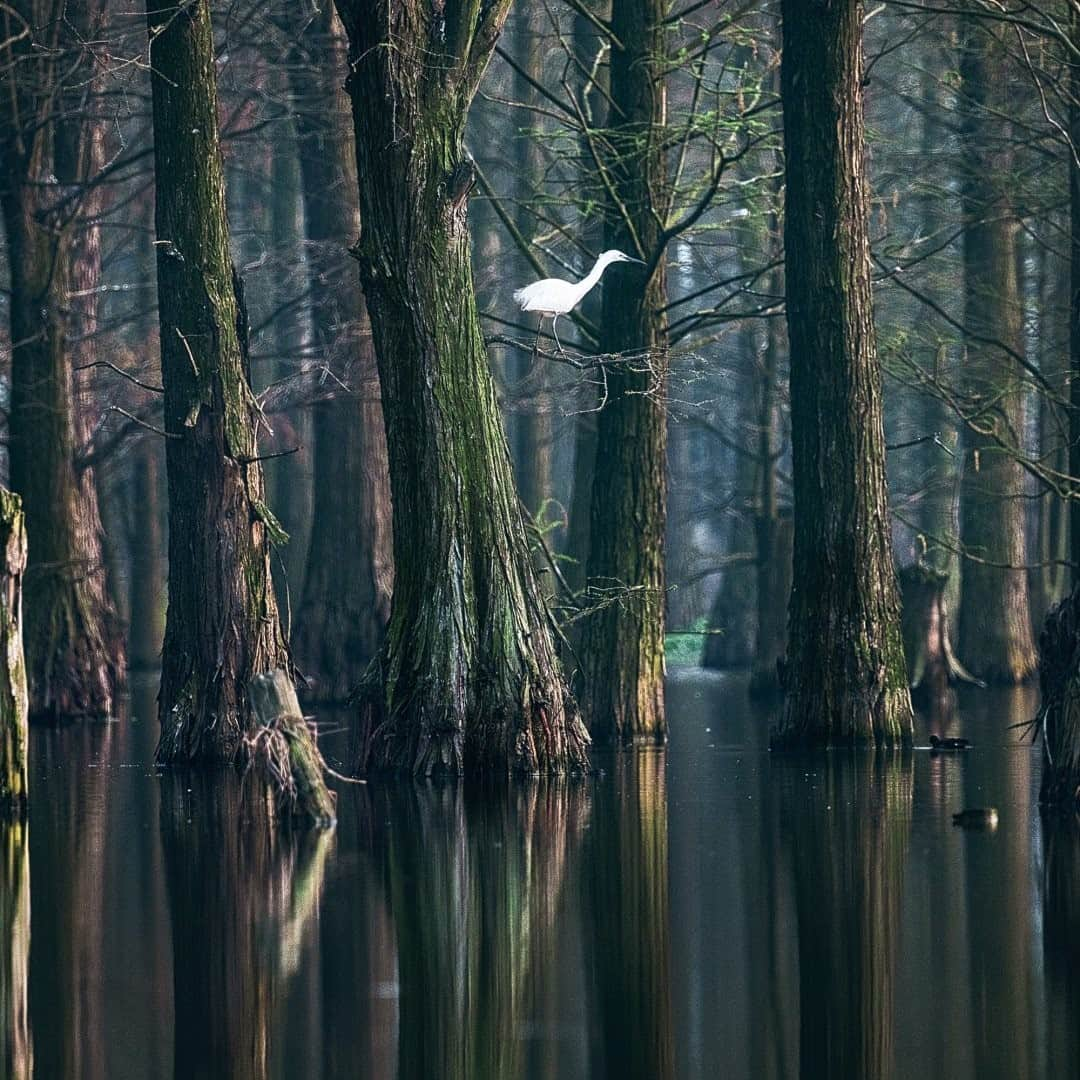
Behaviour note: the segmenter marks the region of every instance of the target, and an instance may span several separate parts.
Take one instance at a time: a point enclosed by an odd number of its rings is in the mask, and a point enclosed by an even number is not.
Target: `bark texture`
[[[1021,373],[1015,359],[1024,349],[1023,310],[1018,289],[1016,248],[1019,223],[1008,192],[1014,178],[1011,139],[1000,118],[1008,107],[1009,83],[1004,76],[1007,28],[972,19],[960,27],[964,38],[961,56],[963,245],[966,349],[963,377],[969,413],[961,488],[960,536],[967,558],[961,559],[961,592],[957,638],[958,654],[979,679],[1016,684],[1033,676],[1037,662],[1030,611],[1025,534],[1025,500],[1022,470],[1014,455],[1022,443],[1023,410]]]
[[[28,827],[24,820],[0,819],[0,1074],[9,1080],[30,1080],[35,1075],[28,992],[30,957],[30,869]]]
[[[240,280],[230,262],[223,176],[217,127],[212,35],[208,0],[196,0],[180,10],[149,8],[156,168],[159,307],[170,516],[169,595],[159,706],[162,728],[157,757],[162,764],[244,762],[265,740],[265,732],[257,732],[246,692],[254,676],[270,670],[292,670],[270,579],[269,544],[286,539],[265,502],[256,438],[260,415],[248,382],[247,321]],[[301,732],[306,754],[318,756],[312,739]],[[299,808],[319,818],[317,802]],[[297,749],[276,747],[287,760]]]
[[[22,631],[22,582],[27,563],[27,541],[20,498],[13,493],[0,489],[0,811],[25,813],[27,796],[27,747],[28,695]]]
[[[71,330],[86,332],[94,318],[86,299],[72,300],[69,295],[95,286],[100,265],[99,233],[83,220],[85,191],[80,188],[101,162],[101,126],[85,116],[62,123],[59,103],[78,107],[61,81],[66,77],[88,95],[94,74],[93,61],[78,42],[79,32],[90,33],[101,4],[82,5],[70,14],[60,0],[27,0],[0,11],[0,65],[7,71],[8,89],[0,105],[0,150],[6,163],[0,178],[0,194],[11,279],[11,393],[9,422],[11,486],[22,496],[30,548],[25,584],[26,605],[25,640],[31,715],[54,719],[112,714],[123,665],[122,638],[107,594],[100,519],[92,469],[78,469],[74,458],[82,427],[76,411]]]
[[[615,156],[608,166],[613,190],[605,224],[605,248],[616,248],[650,263],[648,274],[628,267],[611,269],[603,290],[600,352],[632,354],[623,366],[608,370],[606,398],[598,414],[587,568],[588,601],[596,607],[584,623],[580,647],[583,706],[592,737],[603,742],[664,741],[667,733],[663,694],[664,648],[667,417],[665,399],[668,373],[665,263],[661,233],[666,214],[666,179],[661,134],[665,117],[665,0],[614,0],[611,13],[610,116],[605,138]]]
[[[790,346],[795,534],[785,687],[787,696],[779,737],[780,744],[855,742],[886,745],[911,740],[912,716],[900,629],[899,600],[892,560],[882,415],[881,376],[875,350],[867,221],[868,199],[862,102],[862,4],[856,0],[835,0],[822,6],[787,0],[783,5],[782,95],[784,112],[787,195],[785,226],[787,313]]]
[[[305,64],[291,66],[311,274],[312,312],[319,358],[343,391],[314,407],[314,519],[301,599],[292,644],[297,665],[307,681],[309,696],[318,701],[344,701],[356,688],[366,667],[382,644],[389,615],[393,581],[392,520],[387,451],[370,323],[354,264],[344,249],[359,233],[356,163],[347,97],[341,85],[347,68],[344,31],[329,5],[299,31]]]
[[[363,227],[358,253],[379,365],[394,509],[395,584],[389,633],[365,691],[357,764],[426,774],[470,768],[535,772],[584,766],[588,739],[556,658],[550,617],[532,566],[475,303],[465,211],[473,176],[462,147],[465,117],[506,16],[507,0],[479,7],[457,0],[435,8],[418,1],[361,3],[339,0],[338,8],[349,35],[352,73],[347,85],[352,99]]]
[[[1075,588],[1068,598],[1051,611],[1041,635],[1039,645],[1039,671],[1041,695],[1040,719],[1042,726],[1043,764],[1040,801],[1046,804],[1080,809],[1080,589]]]

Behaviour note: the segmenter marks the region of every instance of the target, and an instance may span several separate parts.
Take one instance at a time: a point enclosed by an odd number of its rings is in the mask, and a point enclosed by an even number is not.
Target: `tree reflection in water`
[[[800,1076],[883,1080],[893,1074],[894,1062],[894,990],[904,864],[911,820],[913,772],[911,754],[834,751],[823,755],[773,763],[772,776],[779,807],[780,849],[793,877],[797,923],[799,976]]]
[[[1047,816],[1044,820],[1044,954],[1048,986],[1046,995],[1048,1036],[1046,1074],[1050,1076],[1066,1076],[1080,1058],[1080,818],[1061,819]]]
[[[610,773],[596,785],[592,796],[597,806],[584,851],[585,941],[598,1025],[591,1042],[592,1076],[648,1080],[666,1080],[674,1076],[670,973],[671,953],[668,882],[668,831],[665,751],[643,749],[635,753],[618,753],[610,763]]]
[[[538,971],[556,955],[564,883],[578,850],[588,808],[584,782],[558,779],[478,786],[456,783],[390,786],[374,791],[375,846],[384,870],[389,907],[396,935],[400,1011],[399,1015],[398,1080],[509,1080],[524,1074],[528,1021],[537,1008]]]
[[[26,821],[0,819],[0,1075],[11,1080],[29,1080],[33,1072],[33,1060],[27,1001],[30,937],[30,871]]]
[[[274,826],[266,803],[229,771],[207,774],[169,772],[163,778],[161,794],[161,829],[172,925],[175,1014],[174,1051],[175,1077],[223,1076],[235,1080],[264,1080],[269,1074],[269,1051],[278,1023],[277,1009],[285,982],[295,973],[319,903],[332,834],[323,830],[291,834]]]

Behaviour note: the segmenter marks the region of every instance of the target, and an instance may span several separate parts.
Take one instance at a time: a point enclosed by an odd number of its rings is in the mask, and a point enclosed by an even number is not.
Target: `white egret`
[[[599,281],[608,265],[618,262],[631,262],[644,264],[642,260],[631,257],[613,248],[602,253],[588,275],[576,283],[557,278],[543,279],[515,291],[513,297],[523,312],[534,312],[539,314],[537,342],[544,317],[552,317],[552,331],[560,353],[563,349],[557,335],[556,326],[558,317],[569,313]]]

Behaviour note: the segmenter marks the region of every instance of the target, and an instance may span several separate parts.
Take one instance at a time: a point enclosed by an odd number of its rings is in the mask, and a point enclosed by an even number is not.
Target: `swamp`
[[[1080,0],[137,0],[13,0],[0,4],[0,1080],[274,1080],[368,1076],[399,1080],[1038,1079],[1080,1074]]]

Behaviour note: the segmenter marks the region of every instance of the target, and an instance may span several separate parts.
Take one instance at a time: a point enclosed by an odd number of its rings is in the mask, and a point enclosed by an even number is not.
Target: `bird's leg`
[[[557,314],[553,316],[552,330],[559,353],[564,353],[565,351],[561,345],[557,335],[557,328],[556,330],[558,316]]]
[[[532,354],[534,361],[538,353],[540,337],[544,315],[541,313],[538,320],[538,324]]]

